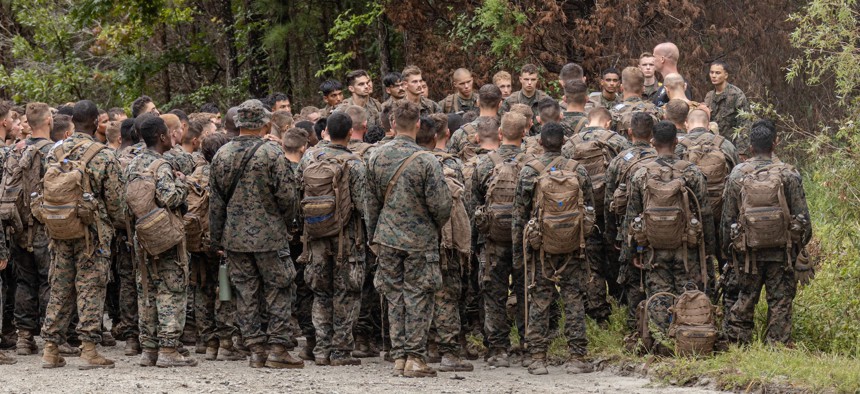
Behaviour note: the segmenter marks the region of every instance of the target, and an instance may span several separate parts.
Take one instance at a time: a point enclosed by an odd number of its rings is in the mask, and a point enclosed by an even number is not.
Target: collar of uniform
[[[328,148],[337,149],[349,152],[349,151],[348,147],[340,144],[332,143],[327,146]]]
[[[561,156],[561,152],[554,152],[546,151],[543,153],[543,157],[549,158],[553,158],[553,159]]]
[[[163,155],[154,150],[146,148],[144,148],[140,153],[141,156],[147,155],[151,155],[157,157],[157,158],[161,158],[162,156]]]
[[[350,138],[349,143],[362,143],[365,141],[358,139],[351,139]]]
[[[458,98],[459,100],[466,101],[474,101],[475,99],[475,95],[473,90],[472,96],[468,98],[463,98],[465,97],[460,96],[459,92],[455,93],[455,98]]]
[[[664,154],[659,154],[658,157],[660,159],[669,160],[673,160],[671,161],[677,160],[677,156],[673,153],[668,153]]]
[[[639,141],[635,141],[632,145],[634,147],[646,147],[650,148],[651,147],[650,143],[646,142]]]
[[[623,102],[638,102],[643,101],[642,98],[634,96],[630,97],[629,97],[623,100]]]
[[[237,141],[237,142],[241,141],[252,140],[257,140],[263,138],[259,136],[249,135],[240,135],[233,138],[233,141]]]
[[[587,115],[583,112],[579,111],[564,111],[563,113],[563,117],[570,117],[579,115],[583,116]]]
[[[32,145],[41,140],[46,140],[46,138],[38,137],[30,137],[26,139],[25,144],[29,146],[30,145]]]
[[[603,128],[599,126],[586,126],[581,130],[581,134],[583,132],[588,132],[598,130],[602,130]]]
[[[414,138],[410,136],[402,134],[399,134],[394,137],[395,142],[396,141],[401,141],[408,142],[414,144],[416,143]]]
[[[81,132],[74,132],[72,135],[72,137],[84,139],[92,141],[95,141],[94,137],[92,135]]]
[[[690,136],[696,135],[697,136],[701,134],[708,133],[709,131],[707,128],[703,127],[698,127],[693,129],[692,129],[687,133],[689,137]]]
[[[765,154],[757,154],[750,159],[752,161],[756,161],[769,162],[773,161],[773,157],[771,154],[770,156]]]

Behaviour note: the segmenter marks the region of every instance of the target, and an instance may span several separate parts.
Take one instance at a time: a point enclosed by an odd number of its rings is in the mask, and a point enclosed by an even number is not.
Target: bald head
[[[653,53],[656,59],[655,66],[656,70],[664,74],[676,71],[680,56],[678,47],[674,43],[668,42],[660,43],[654,48]]]
[[[467,69],[463,68],[457,68],[453,73],[453,78],[455,81],[459,79],[461,80],[465,78],[471,78],[472,76],[471,72]]]
[[[686,121],[687,129],[690,130],[697,128],[707,128],[710,120],[707,112],[701,109],[693,109],[688,113]]]
[[[663,83],[666,89],[670,91],[679,91],[683,92],[686,88],[686,84],[683,78],[680,74],[674,73],[669,73],[664,76],[664,81]]]

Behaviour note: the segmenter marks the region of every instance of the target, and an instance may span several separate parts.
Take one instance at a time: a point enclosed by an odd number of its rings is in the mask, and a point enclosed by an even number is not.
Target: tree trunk
[[[232,84],[234,79],[238,77],[239,64],[235,38],[235,19],[233,13],[231,0],[220,0],[220,4],[218,7],[220,13],[219,17],[225,25],[225,33],[224,38],[228,54],[228,58],[225,67],[225,81],[228,86]]]
[[[248,86],[249,93],[252,97],[259,98],[265,97],[268,93],[267,55],[262,46],[264,34],[260,27],[263,17],[256,8],[252,0],[245,0],[246,12],[248,16],[247,23],[249,26],[247,42],[248,46],[249,88]]]
[[[381,14],[378,18],[376,23],[377,29],[377,38],[379,50],[379,55],[380,77],[382,77],[390,71],[391,67],[389,38],[388,35],[388,27],[385,22],[385,15]]]
[[[164,65],[163,74],[163,87],[165,98],[165,103],[170,102],[172,98],[170,74],[169,70],[170,64],[168,63]],[[167,25],[163,23],[161,30],[161,48],[162,54],[168,50]]]

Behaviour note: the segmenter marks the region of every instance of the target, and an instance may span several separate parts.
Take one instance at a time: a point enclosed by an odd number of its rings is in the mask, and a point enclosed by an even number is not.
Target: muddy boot
[[[425,363],[423,359],[415,357],[410,356],[407,360],[404,369],[404,376],[407,377],[421,378],[426,377],[437,377],[437,372],[432,368]]]
[[[206,354],[208,344],[200,339],[198,339],[198,340],[195,347],[195,353],[198,354]],[[217,343],[216,346],[217,348]]]
[[[444,372],[463,372],[474,371],[474,366],[470,363],[462,360],[456,355],[451,353],[447,353],[442,356],[440,367],[439,366],[439,371]]]
[[[303,368],[305,366],[303,361],[292,356],[283,344],[272,344],[270,352],[265,362],[265,367],[269,368],[280,369],[288,368],[293,369]]]
[[[79,370],[84,370],[97,369],[108,368],[106,369],[114,368],[114,362],[111,360],[104,357],[97,352],[95,342],[82,342],[82,349],[80,358],[86,363],[78,366]]]
[[[212,339],[207,341],[205,347],[205,360],[210,361],[216,361],[219,347],[219,341],[216,339]]]
[[[133,356],[141,354],[141,347],[138,338],[134,337],[126,339],[126,345],[124,354],[127,356]]]
[[[265,347],[261,344],[250,345],[250,359],[249,364],[251,368],[263,368],[265,365],[268,356]]]
[[[468,360],[475,360],[478,358],[478,354],[474,351],[474,347],[466,338],[465,334],[461,333],[459,337],[460,349],[461,349],[460,353],[460,357],[464,358]]]
[[[219,346],[216,359],[218,361],[237,361],[244,360],[246,356],[237,350],[234,346],[232,339],[221,339],[219,342]]]
[[[427,347],[428,363],[437,363],[441,362],[442,358],[439,352],[437,343],[428,343]]]
[[[316,339],[313,337],[306,339],[306,343],[298,355],[302,360],[306,360],[308,361],[315,360],[315,357],[313,351],[316,344]]]
[[[594,371],[594,368],[592,364],[584,360],[583,356],[573,356],[566,364],[565,369],[568,374],[575,374],[590,373]]]
[[[73,346],[67,342],[58,346],[59,353],[63,356],[68,357],[79,357],[81,353],[80,348]]]
[[[193,367],[198,365],[198,362],[194,358],[180,354],[176,347],[161,347],[158,352],[156,366],[160,368],[179,367]]]
[[[110,331],[105,331],[102,335],[102,340],[101,345],[105,347],[112,347],[117,345],[117,341],[116,340]]]
[[[232,338],[233,340],[233,344],[236,350],[237,350],[241,353],[248,355],[250,355],[251,352],[249,348],[245,345],[243,337],[240,335],[235,336],[237,337]]]
[[[190,357],[191,352],[181,343],[174,349],[183,356],[188,357]]]
[[[42,368],[57,368],[66,366],[66,362],[60,354],[58,347],[55,343],[51,342],[46,342],[44,348],[42,360]]]
[[[22,330],[18,330],[18,337],[16,345],[16,354],[22,356],[37,354],[38,348],[36,345],[32,334],[28,331]]]
[[[404,371],[406,362],[408,360],[404,359],[396,359],[394,362],[394,369],[392,375],[392,376],[399,377],[404,375]]]
[[[0,349],[11,349],[16,347],[17,341],[17,334],[13,328],[12,330],[4,333],[0,336]]]
[[[548,374],[548,372],[545,358],[545,354],[541,353],[532,355],[532,360],[528,368],[528,372],[533,375],[544,375]]]
[[[372,348],[366,337],[356,337],[355,342],[355,350],[352,351],[352,356],[358,358],[365,358],[376,357],[379,355],[377,351],[375,355]]]
[[[498,349],[491,351],[491,355],[487,361],[488,365],[495,367],[510,367],[510,364],[507,353],[504,350]]]
[[[331,365],[330,358],[327,356],[322,356],[318,357],[315,357],[313,360],[316,366],[329,366]]]
[[[144,348],[140,354],[139,359],[139,365],[143,367],[151,367],[156,366],[157,360],[158,362],[159,354],[158,349],[152,348]]]
[[[4,353],[0,351],[0,365],[12,365],[17,363],[17,360],[8,356]]]
[[[361,365],[361,360],[352,356],[351,353],[353,352],[343,351],[338,351],[336,350],[331,352],[330,359],[330,365],[333,366]]]

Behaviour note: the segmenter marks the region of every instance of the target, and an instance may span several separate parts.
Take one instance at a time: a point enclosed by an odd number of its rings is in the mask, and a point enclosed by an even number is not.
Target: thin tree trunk
[[[225,26],[225,33],[224,38],[228,53],[228,57],[225,69],[225,80],[227,86],[231,85],[238,76],[239,63],[238,62],[238,52],[236,47],[235,34],[235,19],[233,13],[231,0],[220,0],[219,8],[220,12],[219,16]]]

